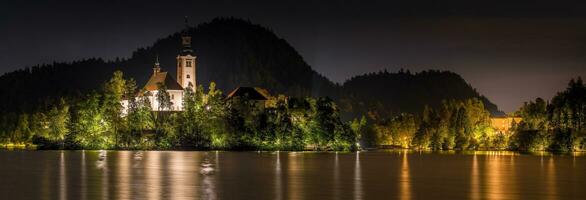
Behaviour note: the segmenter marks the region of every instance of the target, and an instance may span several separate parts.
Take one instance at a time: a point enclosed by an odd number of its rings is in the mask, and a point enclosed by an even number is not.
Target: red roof
[[[145,86],[144,87],[145,90],[150,91],[154,91],[159,89],[158,87],[158,83],[162,83],[166,86],[167,90],[183,90],[183,88],[174,78],[169,75],[168,76],[168,72],[157,72],[152,75]]]

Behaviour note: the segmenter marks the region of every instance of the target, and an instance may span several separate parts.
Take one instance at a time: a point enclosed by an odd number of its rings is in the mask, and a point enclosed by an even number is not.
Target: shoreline
[[[297,153],[301,152],[316,153],[357,153],[380,152],[398,152],[443,154],[456,155],[469,155],[473,154],[488,155],[537,155],[537,156],[546,154],[549,155],[570,155],[577,154],[586,155],[586,151],[582,151],[560,152],[544,150],[536,151],[501,150],[479,149],[481,150],[424,150],[418,149],[396,148],[370,148],[353,151],[318,150],[312,150],[308,149],[302,150],[265,150],[243,149],[201,149],[189,148],[155,149],[129,149],[125,148],[103,149],[69,149],[49,148],[45,149],[39,148],[35,145],[13,144],[0,144],[0,151],[179,151],[208,152],[212,151],[231,152],[290,152]]]

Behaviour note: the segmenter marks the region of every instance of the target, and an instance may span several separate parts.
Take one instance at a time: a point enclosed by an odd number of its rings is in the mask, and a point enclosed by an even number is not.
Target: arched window
[[[191,67],[191,62],[192,61],[188,60],[186,62],[186,67]]]
[[[187,78],[188,78],[189,80],[190,76],[188,73],[186,77]]]

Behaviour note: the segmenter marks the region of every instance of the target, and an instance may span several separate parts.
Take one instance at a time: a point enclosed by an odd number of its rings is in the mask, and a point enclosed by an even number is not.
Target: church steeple
[[[177,59],[177,80],[180,85],[184,88],[191,88],[194,92],[197,86],[196,80],[196,76],[197,58],[193,52],[191,48],[191,37],[189,34],[189,27],[187,19],[187,15],[185,18],[185,27],[181,34],[181,39],[182,48],[179,54],[176,59]]]
[[[188,32],[189,30],[188,19],[186,15],[184,18],[184,21],[185,27],[181,34],[182,42],[182,46],[181,55],[192,55],[193,51],[191,48],[191,37]]]
[[[153,67],[153,74],[156,74],[160,72],[160,68],[159,57],[160,56],[156,55],[156,59]]]

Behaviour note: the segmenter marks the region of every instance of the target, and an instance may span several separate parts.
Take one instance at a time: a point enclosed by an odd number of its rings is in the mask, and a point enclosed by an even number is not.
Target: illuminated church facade
[[[153,73],[146,84],[143,88],[145,94],[151,103],[151,108],[155,111],[182,111],[183,95],[184,90],[189,88],[194,91],[196,90],[196,67],[197,65],[196,58],[191,47],[191,37],[187,34],[187,28],[182,33],[182,48],[176,59],[177,72],[175,78],[170,73],[161,71],[160,62],[159,64],[158,58],[153,68]],[[160,103],[158,102],[157,95],[161,85],[165,86],[170,98],[171,105],[167,108],[160,108]]]

